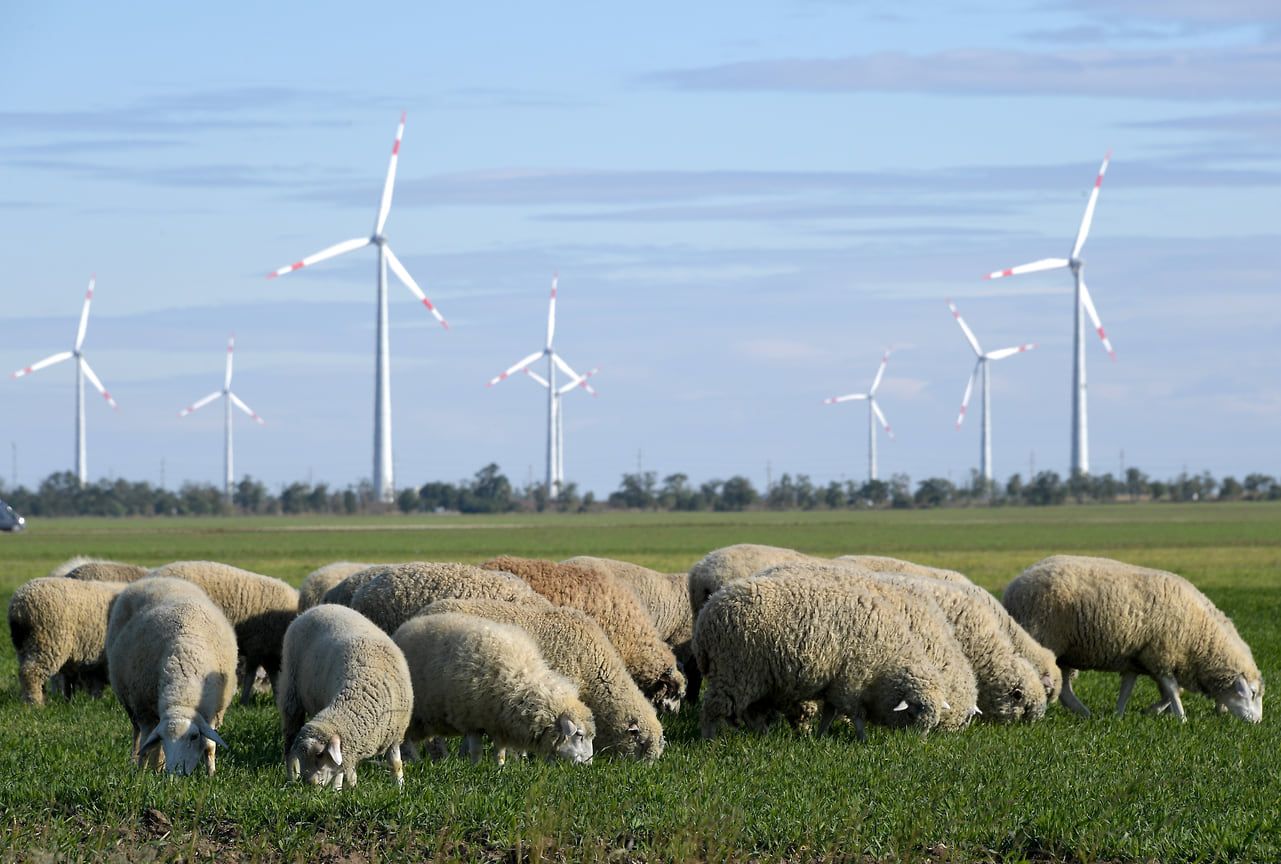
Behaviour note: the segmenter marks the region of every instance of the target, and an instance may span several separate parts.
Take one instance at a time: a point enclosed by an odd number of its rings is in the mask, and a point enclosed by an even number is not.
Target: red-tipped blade
[[[73,352],[69,351],[64,351],[46,358],[11,374],[10,378],[13,379],[19,378],[38,370],[75,356]]]
[[[486,387],[491,387],[505,378],[527,366],[534,361],[545,355],[545,351],[538,351],[526,357],[514,364],[502,373],[489,381]]]
[[[119,407],[114,398],[110,395],[96,375],[81,355],[79,361],[87,377],[113,409],[118,411]]]
[[[1067,267],[1069,263],[1068,259],[1056,258],[1049,258],[986,274],[983,278],[989,279],[1059,268]]]
[[[402,112],[391,156],[374,231],[375,236],[381,235],[390,209],[400,146],[404,130],[406,116],[407,112]]]
[[[1109,340],[1105,333],[1099,317],[1087,288],[1083,276],[1080,282],[1082,302],[1089,317],[1111,358],[1115,363],[1116,357]]]
[[[383,247],[388,263],[393,271],[397,276],[426,307],[445,329],[450,329],[448,324],[437,309],[428,299],[400,261],[394,254],[389,246],[384,243]]]
[[[268,274],[266,278],[274,278],[297,270],[310,265],[368,245],[372,242],[369,237],[351,239],[327,248],[292,264],[288,265]]]
[[[1102,163],[1088,201],[1086,210],[1075,241],[1071,257],[1074,259],[1078,258],[1089,231],[1103,179],[1109,163],[1111,150],[1109,149]]]

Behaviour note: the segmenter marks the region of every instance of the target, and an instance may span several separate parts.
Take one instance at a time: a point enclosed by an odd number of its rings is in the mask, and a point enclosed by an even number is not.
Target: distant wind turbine
[[[274,278],[315,263],[370,245],[375,245],[378,250],[377,280],[376,393],[375,399],[373,484],[380,500],[386,502],[394,501],[395,493],[392,462],[388,319],[386,273],[388,264],[397,276],[447,330],[449,326],[387,244],[383,231],[391,204],[395,174],[406,114],[402,113],[397,132],[373,233],[369,236],[344,241],[268,274],[268,278]]]
[[[887,421],[875,400],[875,393],[882,379],[892,347],[886,350],[869,391],[865,393],[858,393],[826,399],[821,404],[832,404],[855,400],[866,400],[869,406],[868,417],[868,475],[870,480],[877,480],[876,429],[876,421],[879,420],[893,441],[894,435]]]
[[[971,329],[966,325],[952,301],[948,298],[947,303],[952,313],[977,357],[976,363],[967,384],[956,426],[958,431],[963,421],[976,377],[981,372],[981,380],[983,415],[981,433],[981,474],[989,484],[993,481],[990,426],[991,426],[990,376],[988,362],[1036,348],[1037,344],[1028,344],[984,353]]]
[[[82,351],[91,301],[96,281],[96,273],[90,279],[73,350],[55,354],[12,374],[10,378],[15,379],[70,358],[76,358],[76,473],[80,486],[87,484],[87,470],[84,404],[84,380],[86,376],[111,406],[118,411],[118,406],[90,367]]]
[[[178,417],[185,417],[221,396],[225,396],[227,400],[225,406],[225,495],[230,500],[233,494],[234,471],[233,466],[233,445],[232,408],[233,404],[261,425],[265,425],[265,421],[253,411],[238,397],[231,391],[232,363],[234,348],[234,333],[230,335],[227,353],[225,378],[223,388],[208,395],[179,412]]]
[[[564,487],[563,461],[563,430],[561,422],[560,401],[562,395],[577,387],[581,387],[594,396],[599,395],[586,381],[599,369],[593,369],[585,375],[578,375],[554,350],[555,311],[558,273],[553,275],[545,348],[528,355],[488,382],[487,386],[491,387],[516,372],[523,370],[532,378],[546,388],[549,392],[546,484],[549,500],[557,500]],[[528,369],[529,364],[545,356],[549,360],[546,380]],[[556,383],[556,370],[557,366],[572,379],[568,384],[558,387]]]
[[[1071,467],[1073,474],[1089,474],[1086,367],[1084,346],[1085,336],[1084,315],[1088,314],[1105,348],[1114,362],[1116,358],[1089,293],[1083,276],[1084,262],[1080,254],[1091,224],[1102,181],[1110,160],[1110,149],[1100,168],[1069,258],[1048,258],[984,275],[989,279],[1066,267],[1072,272],[1075,287],[1074,302],[1074,326]]]

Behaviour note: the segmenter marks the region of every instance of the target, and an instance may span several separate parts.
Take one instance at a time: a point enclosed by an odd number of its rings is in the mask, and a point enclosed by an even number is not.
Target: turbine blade
[[[407,112],[402,111],[391,156],[374,231],[374,236],[381,236],[386,219],[390,209],[399,151],[404,129]]]
[[[962,319],[958,310],[949,298],[946,302],[954,317],[960,326],[976,355],[982,356],[982,350],[974,334]]]
[[[981,357],[976,364],[967,383],[955,429],[959,430],[962,424],[968,404],[972,392],[974,380],[978,372],[979,366],[983,361]]]
[[[546,347],[549,351],[552,346],[555,323],[555,313],[556,297],[558,281],[558,271],[554,273],[551,291],[551,295],[549,307]]]
[[[267,278],[274,278],[310,265],[368,245],[372,242],[370,237],[347,240],[334,245],[294,263],[281,268],[268,274]]]
[[[538,351],[524,358],[510,367],[505,371],[488,382],[486,387],[491,387],[505,378],[527,366],[544,355],[545,351]],[[547,386],[545,381],[543,386]]]
[[[1116,358],[1109,339],[1105,333],[1083,277],[1080,278],[1081,296],[1085,309],[1101,339],[1104,347],[1108,352],[1114,363]]]
[[[111,406],[114,410],[119,410],[118,405],[105,388],[82,355],[80,361],[86,375],[92,383]]]
[[[874,395],[882,379],[892,347],[887,348],[880,364],[872,385],[869,391],[869,396]]]
[[[251,417],[261,425],[266,425],[266,421],[258,415],[233,393],[228,392],[228,396],[232,400],[233,404]]]
[[[232,361],[234,349],[234,333],[230,335],[227,353],[227,359],[224,385],[224,389],[229,389],[232,378],[232,369],[233,365]]]
[[[1056,258],[1047,258],[1026,264],[987,274],[983,277],[989,279],[1059,268],[1067,267],[1069,263],[1068,259]]]
[[[598,393],[586,381],[599,371],[600,367],[596,367],[577,379],[559,388],[558,393],[563,394],[577,387],[581,387],[595,397],[598,397]]]
[[[82,309],[82,313],[79,324],[74,351],[80,351],[85,335],[90,306],[96,280],[96,273],[91,275],[85,300]]]
[[[869,398],[868,394],[850,394],[845,396],[834,397],[823,400],[821,404],[832,404],[854,400],[861,400]]]
[[[10,379],[16,379],[61,361],[75,356],[73,352],[69,351],[64,351],[46,358],[11,374]]]
[[[178,413],[179,418],[184,417],[194,412],[200,408],[208,404],[217,398],[222,395],[223,391],[216,391],[185,408]]]
[[[550,355],[555,364],[559,368],[567,375],[576,381],[581,378],[561,357],[552,351]]]
[[[1037,343],[1033,343],[1014,347],[1006,348],[997,350],[984,355],[985,359],[990,360],[998,360],[1015,354],[1034,349],[1037,347]]]
[[[549,382],[534,372],[527,366],[525,366],[522,371],[523,371],[536,382],[546,388],[550,387]]]
[[[870,402],[870,406],[883,427],[892,440],[896,439],[884,415],[875,400],[873,398]]]
[[[1093,188],[1090,194],[1085,213],[1076,238],[1071,256],[1072,259],[1077,259],[1085,241],[1092,221],[1101,185],[1110,160],[1110,148],[1102,163]]]
[[[428,299],[388,245],[384,243],[383,248],[389,264],[394,272],[401,280],[419,299],[446,330],[449,326],[441,314]]]

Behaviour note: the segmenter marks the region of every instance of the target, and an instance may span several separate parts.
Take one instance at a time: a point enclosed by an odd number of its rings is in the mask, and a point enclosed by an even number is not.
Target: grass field
[[[129,765],[129,723],[112,697],[28,707],[17,699],[16,658],[6,636],[0,655],[0,860],[168,860],[373,862],[434,860],[677,861],[819,860],[1048,861],[1280,861],[1281,857],[1281,724],[1269,709],[1258,727],[1216,715],[1203,697],[1187,696],[1188,724],[1133,713],[1110,720],[1119,679],[1086,672],[1077,690],[1097,718],[1080,721],[1055,706],[1039,724],[1021,727],[975,726],[959,734],[924,737],[872,728],[864,745],[846,728],[820,740],[779,729],[763,737],[734,733],[706,743],[698,738],[696,710],[688,708],[667,723],[668,751],[652,766],[600,760],[585,769],[532,761],[474,767],[464,760],[407,765],[405,791],[397,793],[382,765],[364,764],[359,786],[339,794],[285,783],[278,718],[269,695],[247,708],[232,706],[221,731],[232,749],[220,755],[218,775],[171,781],[138,772]],[[620,558],[671,572],[686,569],[709,550],[740,541],[782,545],[821,555],[874,552],[960,570],[995,590],[1035,560],[1057,552],[1103,555],[1179,572],[1194,581],[1235,620],[1269,682],[1281,681],[1281,505],[1249,503],[875,512],[637,514],[299,519],[50,520],[16,536],[0,536],[0,598],[74,554],[155,565],[178,559],[215,559],[299,583],[309,570],[331,561],[480,560],[502,553],[559,559],[580,554]],[[1156,688],[1144,680],[1131,705],[1153,702]]]

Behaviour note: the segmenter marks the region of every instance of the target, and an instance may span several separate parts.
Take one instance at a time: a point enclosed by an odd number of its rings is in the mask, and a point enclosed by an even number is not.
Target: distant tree
[[[300,514],[306,512],[310,490],[308,485],[298,482],[294,482],[281,491],[281,510],[287,514]]]
[[[1152,480],[1147,484],[1152,501],[1159,501],[1166,497],[1170,490],[1168,484],[1162,481],[1156,480]]]
[[[452,484],[439,481],[425,483],[418,491],[422,509],[428,512],[435,512],[439,510],[457,510],[459,506],[460,492],[458,488]]]
[[[556,502],[557,510],[561,512],[574,512],[578,509],[580,497],[577,484],[573,482],[567,482],[562,486],[561,493]]]
[[[831,481],[826,488],[823,495],[824,504],[830,509],[837,509],[844,508],[848,503],[848,498],[841,484],[836,481]]]
[[[869,479],[860,486],[857,492],[858,497],[871,503],[872,507],[879,507],[885,504],[890,498],[892,490],[891,484],[879,479]]]
[[[1090,496],[1095,500],[1101,502],[1114,502],[1118,493],[1119,485],[1115,477],[1110,472],[1100,476],[1090,476]]]
[[[342,507],[344,512],[349,515],[355,515],[359,510],[359,497],[356,491],[349,487],[342,492]]]
[[[697,494],[690,486],[688,476],[683,473],[675,473],[663,478],[663,485],[659,494],[659,505],[666,509],[673,510],[686,511],[698,509]]]
[[[1147,475],[1136,467],[1131,467],[1126,470],[1125,483],[1125,488],[1130,497],[1131,501],[1134,502],[1140,497],[1146,494],[1150,491],[1149,479]]]
[[[1272,476],[1259,473],[1251,473],[1246,476],[1243,483],[1243,488],[1250,498],[1257,500],[1267,498],[1277,483]]]
[[[633,509],[644,509],[654,506],[656,502],[654,491],[657,483],[657,473],[652,471],[640,473],[626,473],[622,475],[622,479],[619,489],[610,495],[610,502],[611,506]]]
[[[1242,486],[1233,476],[1227,476],[1221,482],[1218,496],[1220,500],[1231,501],[1239,500],[1242,496],[1244,491]]]
[[[1090,475],[1078,469],[1073,469],[1067,482],[1066,491],[1075,499],[1078,504],[1082,504],[1089,495],[1090,491]]]
[[[1008,480],[1006,484],[1005,491],[1006,496],[1010,503],[1018,503],[1023,498],[1023,483],[1020,473],[1014,473]]]
[[[471,486],[460,495],[459,510],[465,513],[490,513],[507,512],[516,506],[512,500],[512,487],[507,477],[500,472],[499,466],[494,462],[477,471]]]
[[[233,493],[233,504],[245,511],[251,513],[257,513],[261,511],[266,494],[265,486],[260,482],[255,480],[247,474],[235,487]]]
[[[1067,491],[1059,475],[1052,471],[1043,471],[1038,473],[1031,483],[1024,489],[1024,497],[1028,504],[1036,506],[1046,506],[1062,504],[1066,497]]]
[[[404,488],[396,495],[396,501],[397,507],[402,513],[407,514],[414,512],[420,507],[421,499],[417,491],[412,488]]]
[[[796,508],[798,501],[797,489],[789,473],[784,472],[779,479],[768,491],[766,502],[770,508],[779,510]]]
[[[930,507],[937,507],[950,500],[954,497],[956,491],[954,485],[946,478],[933,477],[925,480],[920,483],[913,499],[917,506]]]
[[[725,482],[721,490],[720,498],[716,509],[723,510],[740,511],[753,504],[759,499],[759,495],[747,477],[736,475]]]

